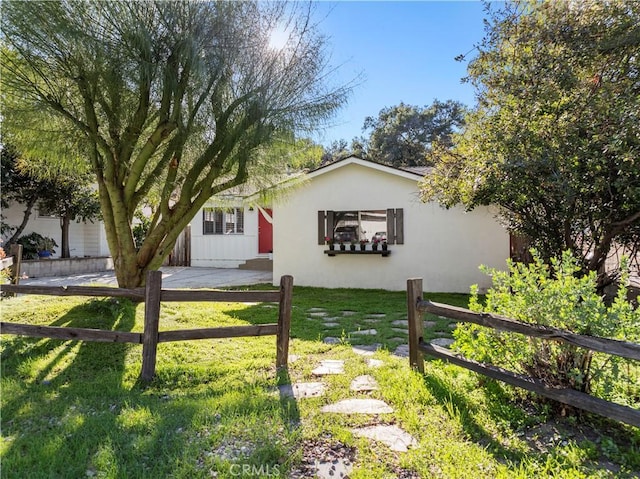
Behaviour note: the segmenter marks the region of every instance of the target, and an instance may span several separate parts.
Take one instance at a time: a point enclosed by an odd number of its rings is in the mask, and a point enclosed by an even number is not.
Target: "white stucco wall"
[[[490,286],[490,279],[478,270],[480,263],[504,270],[509,253],[509,235],[497,222],[488,208],[480,208],[468,213],[458,208],[446,210],[433,203],[425,204],[418,199],[417,177],[407,178],[380,168],[367,167],[365,162],[353,163],[346,160],[343,165],[312,177],[306,185],[275,205],[278,214],[274,218],[274,285],[283,274],[292,274],[296,285],[327,287],[379,288],[390,290],[405,290],[407,278],[423,278],[424,291],[468,293],[470,285],[477,283],[482,290]],[[390,255],[338,255],[331,257],[323,253],[327,246],[317,244],[317,211],[379,210],[389,208],[404,208],[404,245],[389,245]]]
[[[199,211],[191,222],[191,265],[195,267],[205,267],[236,268],[247,260],[258,257],[258,209],[254,207],[252,212],[248,207],[244,207],[244,234],[231,234],[227,235],[203,234],[203,209]]]

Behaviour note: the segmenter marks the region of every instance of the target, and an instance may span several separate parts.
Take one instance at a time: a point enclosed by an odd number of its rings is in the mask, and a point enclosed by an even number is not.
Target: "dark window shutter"
[[[332,239],[334,239],[335,228],[334,219],[334,211],[327,211],[326,214],[326,227],[327,235],[325,236],[329,236]]]
[[[403,210],[404,209],[400,208],[395,210],[395,226],[396,244],[404,244],[404,237]]]
[[[395,244],[395,215],[393,209],[387,209],[386,215],[387,223],[387,232],[386,230],[387,242],[389,244]]]
[[[324,245],[325,243],[325,237],[327,236],[325,226],[325,211],[318,211],[318,245]]]

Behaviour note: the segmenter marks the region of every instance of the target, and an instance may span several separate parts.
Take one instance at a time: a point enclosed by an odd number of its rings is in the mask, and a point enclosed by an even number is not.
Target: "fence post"
[[[9,251],[9,255],[13,257],[13,264],[10,268],[11,279],[11,283],[17,285],[19,284],[20,277],[22,265],[22,261],[23,245],[19,244],[11,244]]]
[[[424,374],[424,360],[423,355],[418,346],[423,339],[423,331],[422,314],[418,311],[417,304],[422,299],[423,289],[422,278],[416,279],[407,279],[407,301],[408,321],[409,343],[409,352],[410,366],[419,372]]]
[[[288,368],[288,355],[292,305],[293,281],[293,277],[289,275],[281,276],[280,287],[279,314],[278,318],[277,335],[277,348],[276,369]]]
[[[145,292],[145,312],[143,338],[143,346],[142,369],[140,377],[142,381],[151,381],[155,373],[157,345],[158,339],[160,304],[162,283],[162,275],[161,271],[148,271]]]

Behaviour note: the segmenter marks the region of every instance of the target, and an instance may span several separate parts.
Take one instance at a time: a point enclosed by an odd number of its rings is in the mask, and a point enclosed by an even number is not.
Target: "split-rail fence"
[[[27,285],[2,285],[2,291],[17,294],[31,294],[61,296],[115,297],[126,298],[136,302],[144,302],[145,308],[144,327],[143,332],[114,331],[83,328],[42,326],[5,322],[0,322],[0,334],[10,334],[68,340],[143,344],[141,380],[150,381],[155,375],[157,346],[161,342],[204,339],[276,335],[276,368],[287,368],[292,304],[293,278],[287,275],[281,277],[279,290],[261,291],[186,290],[170,289],[162,289],[162,273],[158,271],[150,271],[147,276],[146,287],[130,289],[107,287],[81,286],[58,287]],[[270,324],[250,325],[165,331],[159,331],[159,322],[161,302],[270,302],[279,303],[277,323]]]
[[[499,330],[519,333],[532,337],[564,342],[595,351],[640,361],[640,344],[598,337],[582,335],[554,328],[520,322],[502,316],[485,313],[478,313],[465,309],[443,304],[423,300],[422,279],[408,279],[407,284],[407,297],[410,365],[420,372],[424,374],[424,361],[423,354],[427,354],[511,385],[523,388],[559,402],[635,426],[640,428],[640,410],[604,400],[583,392],[568,388],[554,388],[537,379],[521,375],[493,366],[470,360],[447,349],[424,341],[422,314],[426,312],[452,319],[459,322],[468,322]]]

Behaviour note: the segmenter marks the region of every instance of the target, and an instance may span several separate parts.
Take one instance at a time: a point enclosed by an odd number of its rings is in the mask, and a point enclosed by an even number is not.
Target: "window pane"
[[[335,241],[347,243],[354,241],[359,241],[386,240],[386,210],[365,210],[361,211],[334,211],[333,237]]]

